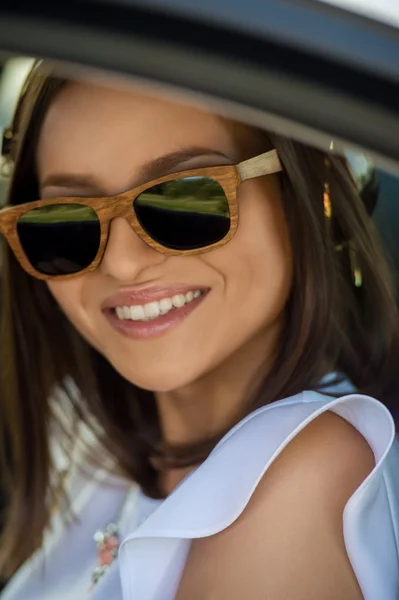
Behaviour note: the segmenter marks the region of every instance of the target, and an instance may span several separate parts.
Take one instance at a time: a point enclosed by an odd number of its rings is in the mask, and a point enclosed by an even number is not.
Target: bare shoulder
[[[361,600],[362,595],[345,550],[342,527],[342,515],[346,502],[374,467],[374,456],[368,444],[359,432],[343,419],[328,411],[313,421],[288,444],[263,477],[246,509],[232,525],[217,535],[195,541],[192,546],[177,598],[183,600],[228,598],[232,600],[242,598],[280,600],[330,600],[340,597],[350,600]]]
[[[328,412],[322,414],[301,431],[287,446],[274,463],[267,473],[262,483],[269,486],[271,479],[278,480],[289,489],[296,481],[309,484],[313,484],[312,488],[308,490],[306,497],[307,503],[318,499],[316,495],[326,493],[331,497],[331,492],[337,500],[340,496],[345,504],[348,498],[373,468],[375,464],[373,452],[364,437],[348,422],[334,413]],[[260,493],[266,485],[262,485],[259,489]]]

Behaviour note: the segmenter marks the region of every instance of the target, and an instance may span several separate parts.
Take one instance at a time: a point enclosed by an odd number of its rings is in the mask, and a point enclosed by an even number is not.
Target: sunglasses
[[[282,167],[276,149],[237,164],[186,170],[158,178],[118,195],[102,197],[60,197],[36,201],[5,208],[0,211],[0,229],[22,267],[31,275],[39,279],[69,278],[95,269],[101,261],[107,244],[111,220],[117,217],[125,218],[139,237],[151,247],[162,253],[172,255],[189,255],[202,253],[224,245],[232,239],[238,227],[237,188],[245,180],[282,171]]]

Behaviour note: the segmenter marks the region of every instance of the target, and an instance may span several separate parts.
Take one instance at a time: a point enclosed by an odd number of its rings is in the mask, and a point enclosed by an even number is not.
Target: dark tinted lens
[[[151,187],[138,196],[134,202],[134,206],[138,220],[143,228],[154,240],[167,247],[178,250],[189,250],[208,246],[221,240],[226,236],[230,228],[230,218],[228,201],[222,188],[218,182],[212,179],[204,177],[189,177],[170,181]]]
[[[20,217],[17,226],[17,230],[20,242],[27,257],[33,267],[43,274],[54,275],[71,274],[81,271],[92,263],[98,251],[100,240],[100,225],[96,212],[90,207],[78,204],[53,204],[31,210]]]

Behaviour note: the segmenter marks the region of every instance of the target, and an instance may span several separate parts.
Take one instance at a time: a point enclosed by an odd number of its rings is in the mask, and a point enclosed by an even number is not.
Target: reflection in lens
[[[20,217],[17,226],[17,231],[21,245],[29,261],[34,268],[43,274],[54,275],[71,274],[81,271],[92,263],[97,253],[100,242],[100,224],[96,212],[90,207],[83,205],[66,203],[68,204],[55,204],[33,209]]]
[[[178,250],[187,250],[204,247],[215,243],[223,239],[230,230],[230,220],[229,205],[223,189],[217,181],[206,177],[187,177],[165,182],[154,186],[146,190],[135,199],[134,206],[138,220],[145,231],[157,242],[167,247]]]

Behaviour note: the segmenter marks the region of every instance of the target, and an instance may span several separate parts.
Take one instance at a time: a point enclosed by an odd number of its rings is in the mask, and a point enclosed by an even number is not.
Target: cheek
[[[84,298],[84,293],[86,274],[72,279],[64,281],[49,281],[47,284],[49,290],[68,319],[72,324],[87,341],[98,349],[101,347],[99,340],[97,340],[90,316],[90,311],[86,309]]]
[[[238,199],[239,217],[239,226],[236,234],[232,241],[209,256],[209,261],[225,276],[226,298],[236,312],[236,319],[254,322],[269,322],[283,311],[291,288],[293,273],[292,254],[287,225],[278,184],[278,180],[271,182],[257,181],[249,181],[242,185],[242,189]]]
[[[72,279],[63,281],[51,281],[47,282],[48,288],[50,292],[63,310],[68,316],[79,313],[81,309],[82,287],[82,277]]]

